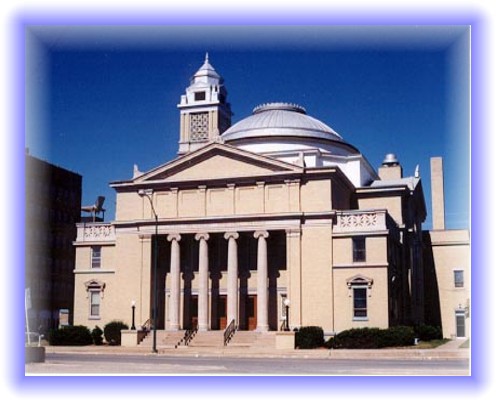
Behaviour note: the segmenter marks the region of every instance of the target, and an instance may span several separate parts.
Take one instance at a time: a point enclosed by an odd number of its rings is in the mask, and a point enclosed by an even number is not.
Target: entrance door
[[[456,336],[459,337],[465,337],[465,312],[463,311],[461,312],[456,312]]]
[[[247,310],[248,330],[254,330],[256,329],[257,321],[257,295],[249,295],[247,301]]]
[[[223,295],[220,295],[218,301],[218,308],[217,312],[219,320],[219,328],[220,330],[224,330],[227,326],[227,296]]]

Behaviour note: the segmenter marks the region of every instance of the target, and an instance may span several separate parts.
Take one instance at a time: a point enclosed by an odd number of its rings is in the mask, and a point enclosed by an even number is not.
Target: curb
[[[295,350],[275,352],[271,349],[266,351],[260,350],[225,348],[215,348],[211,349],[191,347],[183,349],[159,348],[158,354],[154,354],[149,350],[142,347],[109,347],[101,346],[97,347],[91,346],[76,347],[54,346],[49,346],[45,348],[47,354],[71,354],[106,355],[110,354],[117,355],[181,356],[194,358],[203,357],[216,357],[221,358],[225,357],[248,358],[291,358],[314,359],[334,359],[338,360],[353,359],[412,359],[423,360],[470,359],[470,349],[448,349],[444,350],[428,349],[417,350],[413,349],[356,350]]]

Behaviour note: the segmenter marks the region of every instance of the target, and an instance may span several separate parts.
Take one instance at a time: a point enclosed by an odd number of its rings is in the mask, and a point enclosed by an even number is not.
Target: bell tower
[[[223,79],[215,70],[209,62],[208,53],[207,53],[203,64],[190,80],[190,84],[186,89],[186,93],[181,96],[181,100],[178,106],[180,113],[180,137],[178,154],[184,154],[197,149],[219,138],[222,133],[230,127],[232,114],[230,104],[226,102],[227,92],[223,83]]]

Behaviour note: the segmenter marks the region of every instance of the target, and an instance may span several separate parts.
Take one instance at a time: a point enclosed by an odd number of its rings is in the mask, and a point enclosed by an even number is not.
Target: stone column
[[[227,290],[227,325],[233,320],[235,320],[237,325],[239,324],[238,319],[238,265],[237,244],[236,240],[240,237],[237,232],[227,232],[224,236],[227,241],[228,239],[228,260],[227,273],[228,277]]]
[[[199,287],[198,300],[198,327],[199,331],[207,331],[209,327],[208,322],[208,277],[209,265],[208,246],[207,242],[209,238],[209,233],[200,233],[195,235],[195,239],[199,241],[199,282],[198,289]]]
[[[256,330],[261,332],[269,330],[268,321],[268,272],[267,249],[267,244],[266,239],[269,235],[267,231],[258,231],[254,233],[254,237],[258,239],[257,256],[257,326]]]
[[[171,251],[170,270],[171,280],[170,303],[169,313],[170,321],[169,329],[176,332],[180,327],[179,323],[180,315],[180,249],[179,242],[181,238],[180,234],[169,234],[167,240],[171,242]]]

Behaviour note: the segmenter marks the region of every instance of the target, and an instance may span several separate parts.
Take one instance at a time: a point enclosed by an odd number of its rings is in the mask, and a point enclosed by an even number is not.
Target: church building
[[[208,56],[193,77],[178,105],[180,122],[178,157],[147,172],[141,172],[135,167],[133,177],[110,183],[116,192],[116,216],[113,222],[85,222],[77,225],[74,324],[102,327],[111,320],[121,320],[131,326],[131,303],[135,306],[136,325],[174,332],[198,327],[198,332],[223,330],[231,324],[241,331],[271,332],[308,326],[321,326],[327,335],[356,327],[386,327],[427,323],[443,326],[444,337],[469,336],[470,260],[468,231],[445,231],[442,159],[432,158],[434,213],[434,228],[429,234],[421,230],[427,214],[422,181],[417,170],[413,176],[405,176],[399,159],[387,150],[382,164],[376,171],[361,151],[323,122],[312,117],[302,106],[288,103],[267,103],[255,107],[251,115],[231,125],[232,114],[223,80],[210,63]]]

